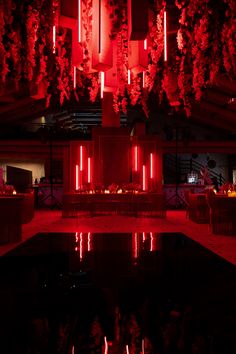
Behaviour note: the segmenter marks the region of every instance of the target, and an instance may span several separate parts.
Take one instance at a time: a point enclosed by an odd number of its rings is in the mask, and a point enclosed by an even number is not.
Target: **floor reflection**
[[[149,233],[120,233],[104,234],[79,232],[66,234],[39,234],[0,258],[0,274],[1,346],[3,354],[12,353],[138,353],[183,354],[235,352],[236,316],[236,300],[235,267],[180,233],[161,234]]]

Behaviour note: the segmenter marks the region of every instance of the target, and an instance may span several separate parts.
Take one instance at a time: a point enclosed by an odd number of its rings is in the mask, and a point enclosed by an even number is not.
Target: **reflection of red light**
[[[78,242],[79,240],[78,236],[78,232],[76,232],[75,237],[75,242]]]
[[[147,166],[143,165],[143,189],[145,192],[146,188],[146,167]]]
[[[134,149],[134,153],[135,163],[134,170],[137,171],[138,171],[138,146],[135,146]]]
[[[131,71],[132,70],[128,69],[128,85],[132,84],[131,83]]]
[[[57,52],[56,51],[56,27],[54,24],[53,29],[53,53]]]
[[[138,258],[138,235],[136,232],[134,235],[135,239],[134,240],[134,258]]]
[[[154,154],[150,153],[150,178],[153,178],[153,155]]]
[[[166,11],[164,11],[164,61],[167,61],[167,19],[166,15],[167,17]]]
[[[83,171],[83,146],[80,146],[80,171]]]
[[[88,157],[88,183],[92,182],[91,181],[91,159],[92,158]]]
[[[73,87],[75,90],[76,86],[76,66],[73,66]]]
[[[147,39],[145,39],[144,42],[144,50],[147,50]]]
[[[107,354],[108,352],[108,345],[107,340],[105,335],[104,340],[105,345],[104,354]]]
[[[146,238],[145,233],[144,231],[143,233],[143,242],[144,242]]]
[[[100,73],[101,87],[101,98],[103,98],[104,88],[105,77],[105,73],[103,72]]]
[[[151,231],[150,236],[150,250],[152,253],[153,249],[153,234]]]
[[[81,43],[81,0],[78,0],[78,42]]]
[[[79,183],[80,185],[79,180],[79,165],[76,165],[76,190],[80,189],[79,188]]]
[[[91,248],[91,236],[89,231],[88,236],[88,252],[90,252]]]
[[[142,339],[142,354],[145,354],[145,341],[146,340]]]
[[[83,255],[83,233],[80,233],[80,258],[82,261]]]

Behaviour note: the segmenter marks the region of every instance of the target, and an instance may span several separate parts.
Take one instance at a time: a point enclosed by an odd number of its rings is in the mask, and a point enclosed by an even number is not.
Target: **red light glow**
[[[136,232],[134,235],[134,258],[138,258],[138,235]]]
[[[81,39],[82,35],[81,34],[81,0],[78,0],[78,41],[80,44],[82,40]]]
[[[128,69],[128,85],[132,84],[131,83],[131,71],[132,70]]]
[[[100,72],[101,87],[101,98],[103,98],[104,88],[105,77],[105,73],[104,72]]]
[[[150,178],[153,178],[154,174],[153,176],[153,153],[150,153]]]
[[[105,345],[104,354],[107,354],[108,352],[108,345],[107,340],[105,335],[104,340]]]
[[[146,239],[146,236],[144,231],[143,234],[143,243]]]
[[[88,157],[88,183],[91,183],[91,159],[92,158]]]
[[[55,55],[56,49],[56,27],[54,24],[53,29],[53,52]]]
[[[147,50],[147,39],[145,39],[144,42],[144,50]]]
[[[91,235],[89,231],[88,236],[88,252],[90,252],[91,248]]]
[[[76,89],[76,66],[73,66],[73,88]]]
[[[80,260],[82,260],[83,256],[83,233],[80,233]]]
[[[76,165],[76,190],[79,190],[80,183],[79,174],[79,165]]]
[[[143,165],[143,191],[146,191],[147,186],[146,185],[146,167],[147,166]]]
[[[80,146],[80,171],[83,171],[83,146]]]
[[[143,71],[143,75],[142,86],[144,89],[145,85],[145,71]]]
[[[164,60],[166,63],[167,59],[167,15],[165,10],[164,12]]]
[[[135,146],[134,149],[134,170],[137,171],[138,171],[138,146]]]
[[[126,353],[129,354],[129,348],[127,344],[126,347]]]
[[[153,250],[153,234],[151,231],[150,236],[150,252],[154,251]]]
[[[142,354],[145,354],[145,341],[146,340],[142,339]]]

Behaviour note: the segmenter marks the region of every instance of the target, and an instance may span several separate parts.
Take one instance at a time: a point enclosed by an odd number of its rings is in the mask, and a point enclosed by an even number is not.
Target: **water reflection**
[[[0,322],[1,346],[3,353],[83,353],[157,353],[161,354],[180,353],[215,353],[227,353],[231,339],[235,337],[236,320],[235,287],[235,267],[213,254],[182,234],[159,234],[151,232],[132,233],[83,233],[79,231],[71,234],[39,234],[0,259],[0,307],[1,315]]]

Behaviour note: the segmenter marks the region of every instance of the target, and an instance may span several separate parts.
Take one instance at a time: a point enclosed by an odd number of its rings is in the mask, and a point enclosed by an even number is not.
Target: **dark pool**
[[[0,345],[2,354],[55,353],[110,353],[205,354],[217,354],[236,353],[236,268],[229,263],[180,233],[105,233],[77,233],[39,234],[0,258]]]

